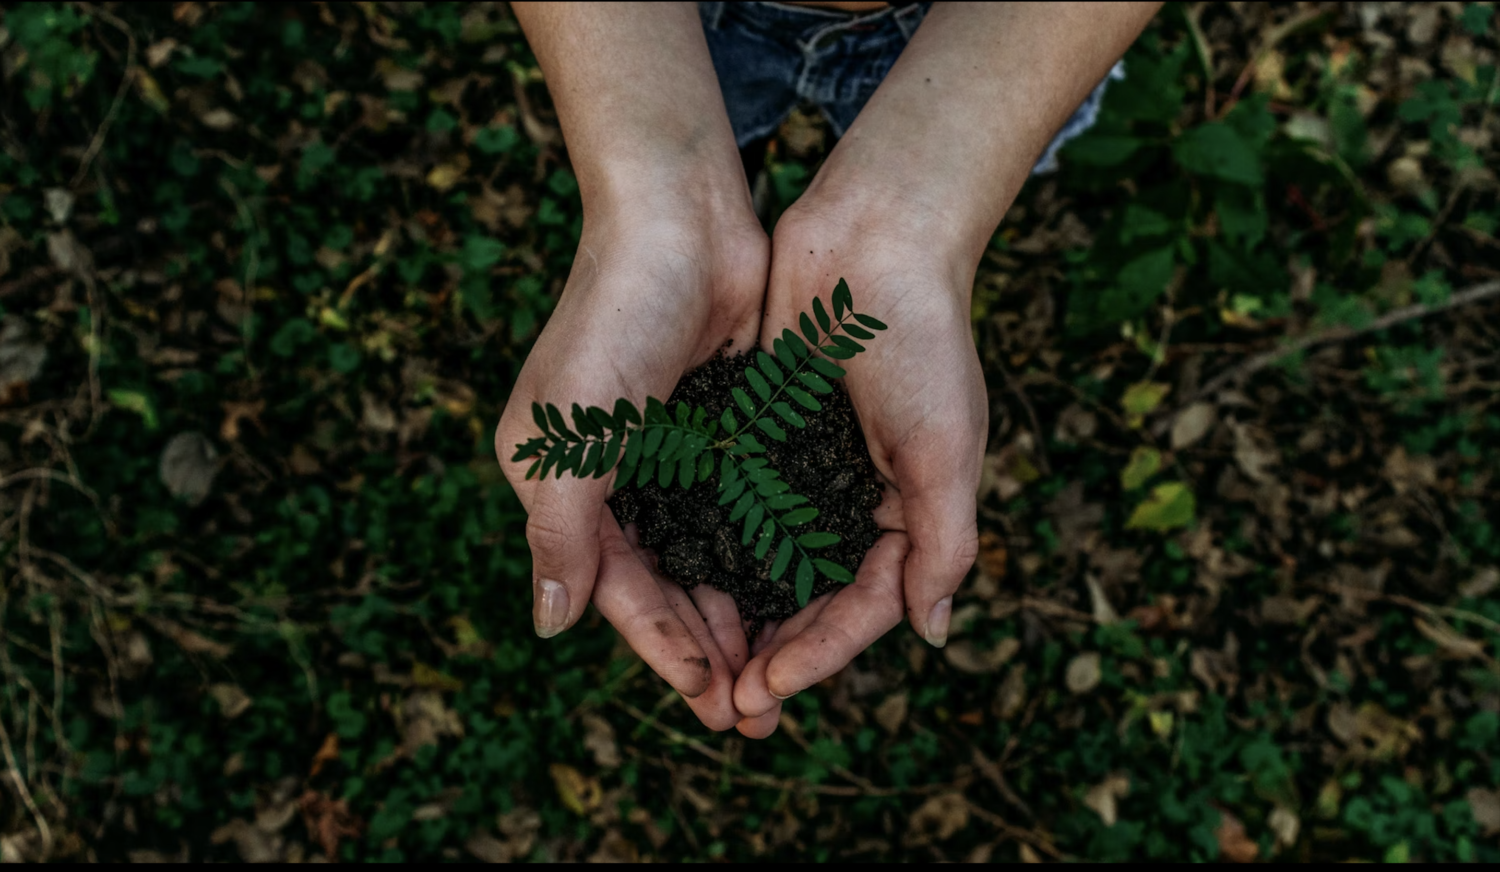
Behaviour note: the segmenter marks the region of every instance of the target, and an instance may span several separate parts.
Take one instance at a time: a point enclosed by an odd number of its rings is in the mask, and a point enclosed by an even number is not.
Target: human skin
[[[563,397],[606,406],[617,396],[667,395],[681,373],[712,354],[715,338],[776,337],[842,276],[864,310],[893,328],[847,365],[846,384],[887,494],[875,517],[885,533],[859,568],[854,583],[764,631],[750,653],[729,598],[699,587],[690,598],[650,573],[649,558],[622,544],[599,482],[519,483],[518,464],[505,467],[532,516],[527,530],[538,572],[537,626],[548,612],[541,579],[561,578],[570,598],[565,626],[577,620],[590,587],[597,607],[710,727],[762,738],[776,729],[782,700],[837,672],[905,616],[929,644],[945,645],[954,594],[977,553],[975,500],[988,422],[983,376],[970,334],[970,292],[980,256],[1043,148],[1149,20],[1160,4],[935,4],[901,57],[799,200],[779,220],[766,262],[750,268],[756,248],[747,225],[748,197],[694,4],[517,5],[513,4],[551,87],[584,199],[585,231],[573,277],[525,368],[496,435],[499,452],[528,437],[530,400]],[[666,254],[709,266],[701,278],[658,288],[640,282]],[[645,610],[666,615],[665,601],[685,632],[653,636]],[[709,662],[707,679],[686,675],[691,641]],[[650,317],[628,319],[630,344],[614,338],[631,307],[650,308]],[[585,260],[585,251],[618,252],[616,260]],[[620,268],[642,271],[624,283],[613,275]],[[756,282],[725,269],[742,263]],[[699,329],[665,330],[662,320]]]

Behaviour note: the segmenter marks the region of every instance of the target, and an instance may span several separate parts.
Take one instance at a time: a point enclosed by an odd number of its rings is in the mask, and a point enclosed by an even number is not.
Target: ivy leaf
[[[796,573],[796,594],[799,607],[805,607],[810,599],[814,578],[813,564],[809,558],[804,557],[799,563]]]
[[[1164,531],[1191,525],[1195,521],[1196,504],[1193,492],[1182,482],[1168,482],[1155,487],[1146,501],[1137,507],[1127,522],[1126,529],[1140,529]]]
[[[780,442],[786,442],[786,434],[779,426],[769,419],[765,418],[760,418],[755,421],[755,425],[773,439]]]
[[[887,325],[875,318],[869,315],[855,313],[854,317],[859,323],[872,330],[881,331],[888,329]]]
[[[823,334],[827,334],[831,332],[831,321],[827,312],[820,298],[815,297],[813,300],[813,310]]]
[[[822,558],[813,558],[814,563],[819,571],[828,578],[847,584],[855,582],[854,575],[841,565]]]
[[[788,424],[799,429],[805,428],[807,424],[806,420],[787,403],[783,401],[778,401],[772,404],[772,410]]]
[[[814,507],[804,507],[789,512],[781,518],[781,522],[785,527],[798,526],[815,519],[819,515],[819,511]]]
[[[799,326],[809,346],[817,346],[819,339],[819,334],[812,321],[804,311],[799,317]]]
[[[629,425],[639,426],[642,422],[639,410],[626,399],[620,398],[615,402],[614,415],[616,422],[616,427],[623,428]]]
[[[778,546],[771,570],[771,579],[778,582],[787,570],[794,551],[791,537],[787,537],[782,539]]]
[[[808,361],[809,365],[820,374],[826,378],[831,379],[836,379],[843,378],[846,374],[845,370],[833,363],[814,357]]]
[[[852,295],[846,281],[841,277],[833,292],[833,300],[836,317],[842,320],[845,312],[853,310]]]
[[[757,363],[761,370],[769,381],[779,386],[784,383],[784,377],[780,369],[777,365],[774,359],[763,351],[757,351],[756,356]]]
[[[814,549],[826,547],[836,544],[842,540],[838,534],[818,531],[798,535],[796,542],[800,546],[807,549]]]
[[[763,401],[768,400],[772,393],[769,385],[759,372],[752,368],[745,368],[744,373],[747,380],[756,394]],[[747,412],[747,414],[753,415],[753,412]]]

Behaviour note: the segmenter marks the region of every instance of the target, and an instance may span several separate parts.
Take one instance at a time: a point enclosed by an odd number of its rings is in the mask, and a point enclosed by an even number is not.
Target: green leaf
[[[753,499],[753,495],[743,494],[748,483],[745,479],[741,479],[729,486],[719,498],[718,505],[722,506],[741,498],[742,496],[749,496]]]
[[[656,398],[648,396],[646,403],[644,418],[645,423],[649,424],[653,423],[666,424],[671,422],[671,417],[663,403]]]
[[[751,493],[745,493],[738,499],[729,516],[729,521],[734,522],[739,520],[746,515],[746,514],[755,503],[755,496]]]
[[[534,421],[539,429],[545,434],[549,433],[549,428],[546,414],[540,403],[533,402],[531,406]]]
[[[658,462],[656,479],[658,487],[665,488],[669,487],[677,470],[677,465],[664,458],[659,458]]]
[[[735,431],[738,427],[738,423],[731,410],[726,408],[720,418],[720,423],[726,431]]]
[[[838,360],[845,360],[855,356],[858,352],[833,345],[820,347],[819,350],[829,357]]]
[[[543,462],[543,458],[539,458],[535,461],[534,461],[528,469],[525,475],[525,480],[530,480],[537,471],[539,467]]]
[[[775,355],[777,361],[788,370],[795,370],[796,366],[796,357],[783,339],[778,338],[773,341],[773,348]]]
[[[823,334],[827,334],[831,332],[832,322],[820,298],[814,297],[813,302],[814,313]]]
[[[603,442],[597,442],[590,443],[585,457],[576,475],[580,478],[593,476],[602,457],[603,451]]]
[[[675,408],[675,422],[678,427],[687,427],[692,413],[691,407],[686,402],[678,402]]]
[[[616,401],[614,409],[614,416],[616,420],[616,427],[622,429],[628,425],[639,426],[642,422],[639,410],[626,399],[621,398]]]
[[[781,523],[785,526],[798,526],[806,523],[818,517],[819,511],[814,507],[804,507],[789,512],[781,517]]]
[[[638,487],[643,486],[651,479],[655,471],[657,463],[654,457],[646,456],[638,467],[636,483]]]
[[[829,379],[836,379],[844,377],[847,373],[844,369],[830,362],[815,357],[809,359],[808,363],[816,372]]]
[[[757,502],[750,510],[746,517],[745,525],[742,537],[742,546],[747,546],[750,542],[756,530],[764,519],[765,513],[765,508]]]
[[[675,453],[682,444],[684,435],[683,431],[679,430],[672,430],[666,435],[659,454],[659,460],[662,462],[669,462],[674,459]]]
[[[701,407],[696,407],[692,414],[690,427],[694,430],[700,432],[704,427],[704,423],[708,414],[707,410]]]
[[[737,447],[741,448],[741,453],[750,454],[765,452],[765,446],[758,441],[751,433],[744,433],[739,436],[737,440]]]
[[[553,468],[556,464],[560,463],[565,456],[567,451],[567,444],[563,442],[555,442],[545,456],[543,464],[540,471],[540,479],[545,480],[546,476]]]
[[[799,429],[805,428],[807,424],[806,420],[787,403],[783,401],[778,401],[772,404],[772,410],[788,424]]]
[[[1169,384],[1156,382],[1139,382],[1129,386],[1122,397],[1121,406],[1129,418],[1137,420],[1156,409],[1172,388]]]
[[[543,437],[537,437],[522,443],[517,444],[515,453],[511,458],[511,462],[518,462],[535,454],[547,444],[548,440]]]
[[[804,557],[799,563],[796,573],[796,594],[799,607],[805,607],[810,599],[815,575],[811,559]]]
[[[800,314],[799,319],[799,325],[808,346],[817,346],[819,339],[819,334],[806,312]]]
[[[761,370],[769,381],[779,386],[784,383],[784,377],[780,369],[777,365],[774,359],[763,351],[756,351],[756,361]]]
[[[653,426],[645,431],[644,448],[644,456],[651,458],[657,455],[667,431],[662,426]]]
[[[723,457],[720,470],[720,487],[723,488],[729,486],[738,480],[738,468],[730,455],[727,452]]]
[[[628,434],[628,439],[625,449],[625,462],[633,468],[640,461],[643,447],[646,437],[640,430],[630,430]]]
[[[778,480],[768,480],[757,484],[756,491],[759,495],[765,498],[769,498],[781,495],[787,493],[790,489],[790,485],[784,481]]]
[[[874,334],[855,325],[846,323],[841,327],[845,332],[857,339],[870,340],[874,338]]]
[[[865,348],[857,342],[847,337],[834,335],[829,338],[831,342],[839,347],[854,353],[864,352]]]
[[[807,498],[801,495],[792,493],[783,493],[771,496],[765,500],[767,506],[773,510],[780,511],[791,508],[806,502]],[[775,483],[785,485],[784,481]]]
[[[558,475],[561,479],[563,471],[571,471],[575,473],[583,459],[584,453],[588,446],[588,444],[581,441],[576,443],[559,464]]]
[[[1178,164],[1189,172],[1218,178],[1258,188],[1265,182],[1261,156],[1250,142],[1232,127],[1223,122],[1208,122],[1187,130],[1173,142],[1172,149]]]
[[[847,584],[855,582],[854,575],[841,565],[822,558],[813,558],[814,563],[819,571],[825,576],[833,580]]]
[[[810,352],[807,345],[790,329],[784,329],[782,339],[798,360],[808,358]]]
[[[549,403],[546,407],[547,415],[554,432],[573,442],[579,441],[579,437],[574,432],[567,428],[565,420],[562,415],[561,411],[554,405]]]
[[[797,537],[797,544],[806,549],[814,549],[826,547],[836,544],[841,541],[841,537],[833,533],[817,531],[803,534]]]
[[[761,430],[773,439],[780,442],[786,441],[786,434],[779,426],[769,419],[765,418],[760,418],[755,421],[755,425]]]
[[[1126,529],[1141,529],[1163,531],[1189,526],[1195,521],[1196,503],[1193,492],[1182,482],[1168,482],[1155,487],[1148,498],[1136,508],[1127,522]]]
[[[772,392],[770,386],[760,374],[754,368],[745,368],[744,373],[752,388],[762,401],[768,400]],[[746,413],[753,415],[753,412]]]
[[[606,444],[603,452],[601,464],[595,477],[601,477],[614,468],[619,456],[625,432],[617,429]]]
[[[816,412],[822,410],[822,404],[817,399],[801,389],[790,384],[785,387],[785,392],[795,401],[806,409]]]
[[[694,482],[698,463],[696,459],[691,457],[684,457],[679,464],[679,483],[681,487],[685,489],[691,487]]]
[[[846,281],[841,277],[833,292],[833,300],[835,315],[841,321],[844,317],[844,313],[853,310],[852,295]]]
[[[833,389],[831,385],[816,373],[808,372],[801,372],[796,376],[802,383],[812,390],[824,394],[831,393]]]
[[[1135,490],[1144,485],[1146,481],[1160,470],[1162,458],[1160,452],[1148,446],[1138,446],[1134,451],[1126,467],[1121,474],[1121,483],[1123,488],[1128,491]]]
[[[771,570],[771,579],[778,582],[784,574],[790,563],[791,558],[794,552],[793,542],[790,536],[782,539],[778,546]]]
[[[733,387],[731,391],[733,398],[744,414],[752,418],[756,415],[756,408],[754,403],[746,393],[740,387]]]
[[[571,409],[571,414],[575,429],[586,437],[600,437],[604,431],[590,418],[579,404],[573,403]]]
[[[697,478],[701,481],[707,481],[713,473],[713,454],[706,452],[699,455]]]
[[[601,431],[612,430],[616,427],[613,419],[609,412],[597,406],[589,406],[586,411],[590,419],[599,427]]]
[[[859,323],[872,330],[881,331],[888,329],[887,325],[879,320],[869,315],[856,313],[854,317]]]
[[[759,561],[764,559],[769,550],[770,546],[774,540],[774,522],[767,520],[763,525],[754,551],[755,559]]]

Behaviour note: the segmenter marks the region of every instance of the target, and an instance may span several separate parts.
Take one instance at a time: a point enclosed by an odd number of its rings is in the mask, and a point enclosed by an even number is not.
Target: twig
[[[11,742],[9,733],[4,724],[4,718],[0,718],[0,747],[3,751],[9,774],[17,789],[23,803],[34,819],[43,842],[42,859],[50,857],[53,841],[52,832],[45,818],[36,804],[21,772]]]
[[[988,810],[965,798],[965,802],[970,813],[999,830],[1006,836],[1036,848],[1054,859],[1061,861],[1068,859],[1048,842],[1029,831],[1010,824],[997,814]]]
[[[1215,377],[1153,426],[1153,435],[1160,437],[1169,430],[1173,421],[1186,407],[1215,393],[1227,386],[1252,375],[1286,357],[1325,343],[1345,340],[1389,328],[1397,324],[1475,303],[1500,295],[1500,280],[1494,280],[1454,293],[1448,300],[1435,304],[1415,304],[1392,311],[1362,327],[1354,328],[1342,326],[1316,332],[1283,346],[1257,355]]]
[[[120,19],[104,9],[85,4],[85,9],[123,32],[128,39],[126,65],[126,69],[113,101],[104,118],[92,139],[69,186],[76,188],[85,176],[92,162],[101,149],[108,131],[117,115],[129,86],[135,79],[138,69],[135,60],[137,47],[135,38],[130,28]]]
[[[252,325],[253,287],[258,271],[258,250],[257,227],[253,215],[234,185],[226,178],[221,178],[221,184],[234,203],[245,226],[248,236],[246,244],[246,273],[242,291],[242,305],[241,332],[244,360],[247,372],[252,381],[257,380],[250,354],[250,340]]]
[[[1193,40],[1197,55],[1204,71],[1205,103],[1205,118],[1215,117],[1215,96],[1212,51],[1200,26],[1199,19],[1204,9],[1209,5],[1205,2],[1199,2],[1184,10],[1184,16]]]
[[[1436,619],[1449,618],[1473,623],[1495,633],[1500,633],[1500,623],[1477,613],[1452,607],[1430,605],[1403,595],[1391,594],[1338,584],[1317,584],[1309,586],[1332,594],[1347,595],[1367,600],[1388,602],[1419,612]]]
[[[1046,438],[1035,409],[1017,379],[1013,377],[1008,369],[997,355],[993,361],[1001,373],[1011,391],[1016,397],[1028,415],[1035,437],[1035,446],[1043,475],[1051,476],[1051,468],[1045,445]]]
[[[1251,55],[1226,100],[1218,117],[1221,118],[1227,115],[1237,103],[1241,94],[1252,78],[1260,62],[1280,41],[1306,26],[1311,25],[1330,13],[1323,10],[1309,8],[1270,30],[1261,46]]]

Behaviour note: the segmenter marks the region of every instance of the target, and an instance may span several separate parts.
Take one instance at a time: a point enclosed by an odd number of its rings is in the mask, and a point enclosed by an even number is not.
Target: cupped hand
[[[872,315],[890,327],[866,344],[866,351],[840,364],[848,371],[844,381],[886,493],[875,519],[884,532],[857,571],[855,583],[818,599],[779,626],[768,627],[736,684],[733,701],[745,718],[737,725],[746,736],[764,737],[776,729],[781,700],[837,672],[906,616],[915,630],[936,647],[946,643],[953,596],[977,554],[976,497],[988,424],[986,392],[970,326],[970,297],[975,265],[966,252],[950,253],[919,226],[896,226],[859,217],[892,210],[842,210],[822,206],[811,192],[785,213],[776,228],[761,341],[778,336],[821,296],[827,306],[839,278],[847,279],[857,311]]]
[[[525,363],[496,430],[496,449],[503,471],[528,512],[527,537],[533,557],[534,622],[538,636],[551,637],[575,624],[591,600],[643,660],[684,697],[709,728],[726,730],[741,719],[732,702],[732,685],[748,659],[748,649],[736,608],[730,596],[701,586],[690,594],[656,574],[605,505],[614,477],[525,479],[530,461],[512,461],[516,446],[537,435],[531,403],[611,407],[622,396],[642,407],[648,395],[665,400],[685,372],[709,359],[726,343],[743,350],[755,342],[766,279],[769,243],[745,201],[742,209],[663,196],[660,202],[631,202],[627,208],[588,207],[576,260],[558,304]]]

